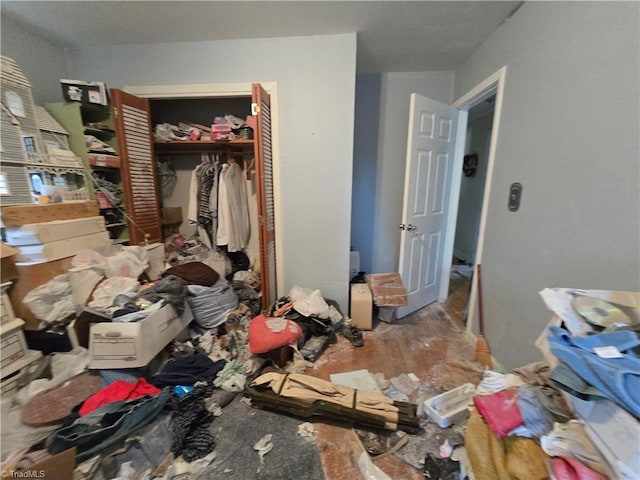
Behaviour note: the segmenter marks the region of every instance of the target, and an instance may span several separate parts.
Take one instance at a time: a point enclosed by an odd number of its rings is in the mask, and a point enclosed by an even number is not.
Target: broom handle
[[[484,336],[484,329],[483,312],[482,291],[481,270],[481,266],[479,263],[477,266],[477,281],[478,297],[478,301],[479,313],[478,311],[479,319],[479,333]]]

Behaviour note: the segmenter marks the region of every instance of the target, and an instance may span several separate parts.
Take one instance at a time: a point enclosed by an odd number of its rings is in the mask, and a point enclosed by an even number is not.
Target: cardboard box
[[[368,285],[364,283],[351,284],[351,322],[353,326],[363,330],[371,330],[373,322],[373,298],[372,293]]]
[[[7,243],[14,246],[23,246],[41,244],[58,241],[105,231],[105,224],[103,216],[99,216],[65,220],[60,220],[48,222],[29,224],[18,227],[11,227],[6,229],[5,234]]]
[[[72,266],[71,262],[74,257],[68,257],[56,261],[32,264],[18,264],[17,269],[19,276],[9,290],[9,296],[16,316],[25,321],[25,330],[39,330],[40,322],[24,304],[22,300],[30,291],[54,278],[56,276],[67,272]]]
[[[28,469],[20,470],[15,470],[7,472],[2,476],[2,480],[8,479],[31,478],[29,479],[58,480],[74,480],[74,470],[76,467],[76,448],[73,447],[35,464]]]
[[[162,210],[162,223],[165,225],[169,225],[183,222],[182,207],[163,207]]]
[[[16,266],[16,257],[18,253],[18,250],[0,241],[0,256],[1,260],[0,267],[0,282],[4,284],[5,283],[17,279],[19,275]]]
[[[367,283],[371,289],[373,296],[374,303],[379,307],[395,307],[407,305],[408,301],[406,289],[404,288],[401,277],[399,273],[388,273],[386,274],[371,274],[366,276]]]
[[[28,224],[47,222],[58,220],[72,219],[88,217],[94,217],[99,215],[98,203],[94,201],[87,201],[85,202],[73,202],[45,205],[23,205],[5,206],[0,209],[3,224],[5,228],[22,226]]]
[[[183,316],[178,316],[171,305],[167,305],[140,321],[128,323],[111,322],[99,323],[91,326],[90,330],[89,349],[90,358],[89,368],[98,369],[138,368],[146,366],[159,352],[187,327],[193,317],[186,301]]]

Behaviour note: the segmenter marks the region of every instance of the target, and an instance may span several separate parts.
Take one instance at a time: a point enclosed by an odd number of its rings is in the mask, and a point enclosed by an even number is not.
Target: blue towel
[[[557,327],[549,327],[548,334],[551,350],[556,357],[566,364],[584,380],[598,389],[613,401],[640,420],[640,357],[632,350],[640,345],[640,339],[634,331],[624,331],[604,332],[583,337],[573,337],[564,329]],[[622,353],[622,358],[601,358],[595,353],[594,347],[614,346]]]

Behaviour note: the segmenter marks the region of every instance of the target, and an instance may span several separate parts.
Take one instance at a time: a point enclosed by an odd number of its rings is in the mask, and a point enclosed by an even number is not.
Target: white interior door
[[[402,222],[400,223],[401,239],[399,270],[408,294],[408,306],[398,308],[397,315],[401,317],[437,300],[440,292],[444,262],[445,241],[448,215],[449,192],[453,168],[455,140],[458,112],[454,107],[414,93],[411,96]]]

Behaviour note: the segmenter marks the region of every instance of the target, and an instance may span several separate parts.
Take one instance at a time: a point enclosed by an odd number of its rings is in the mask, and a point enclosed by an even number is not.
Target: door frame
[[[283,272],[282,239],[281,230],[282,224],[280,188],[279,145],[278,96],[277,82],[243,82],[241,83],[215,83],[193,84],[143,85],[128,85],[123,88],[125,92],[149,99],[176,98],[229,97],[239,96],[246,97],[252,97],[252,83],[260,83],[269,94],[271,99],[271,128],[274,201],[276,257],[276,283],[279,290],[284,285]],[[277,297],[282,294],[278,290]]]
[[[494,112],[487,165],[487,172],[481,210],[478,237],[475,255],[476,264],[482,263],[482,256],[493,176],[496,148],[499,131],[507,67],[503,66],[451,104],[459,110],[458,127],[449,202],[448,220],[443,254],[445,259],[451,259],[453,255],[457,217],[462,176],[462,169],[468,120],[468,111],[472,108],[495,94]],[[445,301],[448,296],[451,271],[451,261],[445,261],[443,266],[441,286],[439,301]],[[476,306],[477,289],[474,275],[468,302],[467,319],[473,319],[475,314]],[[468,321],[466,327],[470,333],[472,322]]]

